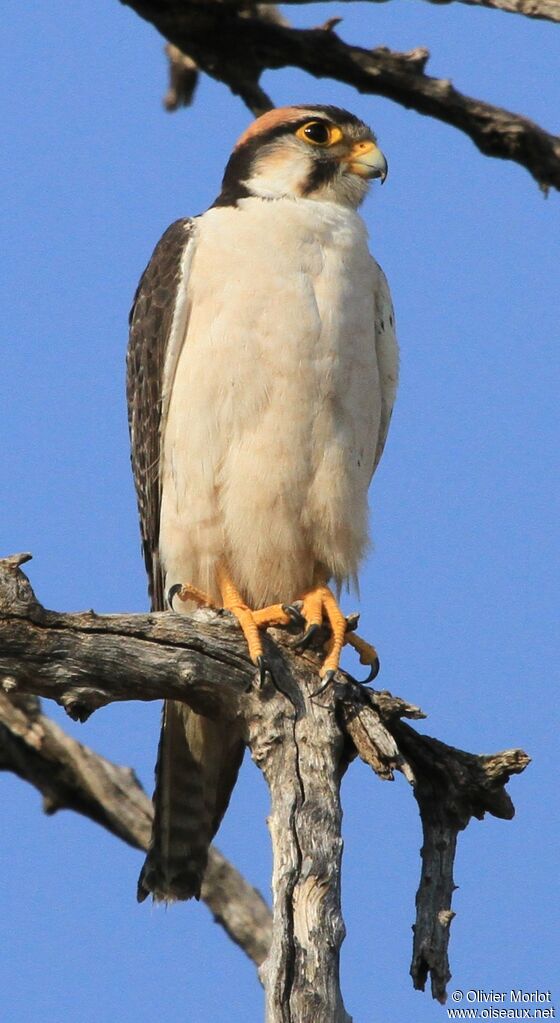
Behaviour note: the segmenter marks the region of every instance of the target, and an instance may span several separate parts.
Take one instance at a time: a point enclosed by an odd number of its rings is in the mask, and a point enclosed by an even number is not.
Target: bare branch
[[[163,102],[166,111],[173,112],[182,106],[189,106],[193,100],[199,76],[197,66],[194,60],[169,42],[164,49],[168,59],[169,73],[169,87]]]
[[[265,638],[266,654],[276,684],[259,689],[252,685],[254,669],[248,660],[240,634],[228,614],[206,610],[189,617],[172,613],[141,615],[56,614],[41,607],[20,567],[27,555],[0,561],[0,686],[18,702],[13,714],[27,714],[9,732],[25,738],[24,768],[5,740],[0,765],[20,773],[44,792],[51,810],[66,804],[93,818],[130,843],[146,847],[148,816],[134,776],[73,744],[69,779],[61,734],[51,725],[52,774],[39,759],[38,771],[28,765],[49,749],[26,694],[42,694],[57,699],[71,715],[83,719],[97,707],[114,699],[181,699],[203,714],[236,720],[270,786],[272,802],[271,830],[275,855],[275,913],[270,957],[263,962],[268,940],[268,915],[257,894],[238,876],[229,894],[220,890],[221,879],[234,869],[215,860],[202,895],[223,925],[262,968],[271,1022],[309,1020],[312,1009],[308,991],[315,991],[316,1005],[331,1007],[333,1020],[348,1023],[338,985],[338,955],[344,932],[339,895],[340,828],[339,781],[349,761],[358,754],[384,780],[400,770],[413,787],[422,819],[424,842],[411,973],[416,987],[423,988],[430,972],[433,996],[444,1002],[449,970],[447,955],[457,835],[471,819],[488,813],[509,820],[514,809],[504,787],[511,775],[522,772],[530,760],[520,749],[479,757],[415,732],[402,718],[422,718],[422,710],[389,693],[365,690],[349,679],[333,684],[316,699],[317,654],[296,655],[280,630]],[[136,800],[127,817],[119,802],[129,798],[132,785]],[[130,813],[141,831],[131,831]]]
[[[446,985],[451,976],[448,959],[448,947],[451,921],[455,915],[451,908],[454,887],[453,869],[458,833],[465,828],[473,816],[481,820],[487,811],[500,819],[512,819],[514,808],[504,787],[511,775],[521,773],[531,761],[522,750],[509,750],[489,756],[477,756],[455,749],[427,736],[421,736],[403,722],[398,721],[390,728],[401,752],[415,776],[414,793],[420,809],[424,840],[421,852],[422,862],[421,878],[417,894],[411,974],[415,988],[422,990],[430,973],[432,996],[443,1004],[446,999]]]
[[[527,118],[460,93],[449,80],[430,77],[423,72],[429,54],[424,48],[405,53],[390,52],[385,46],[370,50],[344,43],[332,29],[298,29],[222,3],[177,2],[172,0],[122,0],[161,32],[163,36],[192,58],[203,71],[228,85],[235,93],[246,97],[251,110],[261,112],[268,97],[253,92],[263,70],[295,66],[318,78],[331,78],[354,87],[361,93],[381,95],[417,112],[431,116],[463,131],[485,155],[511,160],[526,168],[544,191],[551,187],[560,190],[560,138],[550,134]]]
[[[211,717],[221,715],[232,719],[239,713],[239,699],[252,683],[255,671],[230,614],[205,609],[197,612],[191,618],[170,612],[141,615],[98,615],[91,611],[73,614],[61,614],[45,610],[37,601],[28,581],[18,567],[25,555],[0,561],[0,686],[8,693],[29,693],[54,699],[76,720],[85,720],[96,709],[115,700],[131,699],[148,700],[167,698],[186,701],[197,711]]]
[[[560,22],[560,0],[459,0],[459,2],[472,6],[483,7],[522,15],[530,18],[548,20],[555,22]],[[244,0],[213,0],[213,2],[225,3],[229,6],[241,7]],[[285,5],[300,6],[310,2],[310,0],[282,0]],[[428,0],[429,3],[445,6],[456,0]],[[276,0],[260,0],[258,7],[262,8],[266,5],[274,6]],[[388,0],[365,0],[365,2],[381,4]],[[336,0],[340,3],[350,2],[350,0]],[[327,0],[327,2],[334,2],[334,0]],[[200,3],[206,0],[199,0]]]
[[[267,904],[257,889],[251,886],[215,846],[211,846],[206,870],[201,889],[201,898],[212,912],[217,923],[221,924],[231,939],[242,948],[258,967],[264,962],[270,951],[272,932],[272,914]]]
[[[34,696],[8,696],[0,692],[0,769],[11,771],[38,789],[43,794],[43,808],[49,816],[61,809],[70,809],[89,818],[135,848],[147,848],[151,832],[152,806],[132,770],[113,764],[69,736],[53,721],[41,713],[39,702]]]
[[[38,700],[32,696],[9,697],[0,692],[0,770],[11,771],[42,792],[44,812],[51,814],[63,809],[73,810],[96,822],[133,847],[146,850],[149,844],[153,814],[153,807],[132,769],[116,765],[70,737],[54,722],[41,712]],[[272,916],[269,908],[259,892],[248,883],[214,845],[210,850],[208,864],[202,887],[201,898],[232,940],[259,966],[266,957],[270,946]]]
[[[401,771],[412,786],[419,807],[424,837],[421,878],[417,894],[411,974],[415,988],[423,990],[429,973],[433,997],[444,1004],[446,997],[446,985],[451,976],[448,958],[450,927],[454,914],[451,908],[454,884],[453,869],[458,835],[474,817],[482,819],[486,811],[501,819],[511,819],[515,812],[505,787],[511,775],[521,773],[531,761],[522,750],[510,750],[488,756],[475,756],[418,733],[400,719],[404,716],[416,718],[424,716],[420,709],[383,693],[364,691],[361,709],[355,699],[351,702],[341,697],[340,706],[346,728],[354,743],[359,756],[384,780],[392,780],[394,769]]]
[[[335,714],[337,695],[332,686],[316,701],[312,695],[317,686],[316,665],[301,658],[296,683],[293,674],[281,674],[277,663],[273,669],[280,688],[263,700],[259,691],[252,691],[247,719],[247,739],[253,758],[265,776],[272,797],[269,821],[273,852],[273,903],[276,909],[273,921],[271,951],[260,971],[266,990],[266,1023],[286,1023],[290,1021],[328,1020],[332,1023],[351,1023],[342,1001],[339,979],[339,952],[345,933],[340,901],[341,860],[342,854],[340,788],[345,741]]]
[[[560,0],[460,0],[460,2],[473,6],[479,6],[523,15],[530,18],[549,20],[555,22],[560,22]],[[454,0],[429,0],[429,2],[442,5],[452,2]],[[287,0],[288,3],[294,0]]]

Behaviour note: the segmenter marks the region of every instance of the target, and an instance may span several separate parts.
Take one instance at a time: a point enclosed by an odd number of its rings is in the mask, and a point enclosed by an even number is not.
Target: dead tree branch
[[[483,7],[506,12],[519,14],[531,18],[560,22],[560,0],[459,0],[459,2],[472,6]],[[215,3],[225,3],[231,6],[239,7],[243,5],[243,0],[211,0]],[[284,5],[301,5],[309,2],[309,0],[283,0]],[[456,0],[427,0],[431,3],[440,6],[445,6]],[[260,0],[258,7],[263,8],[268,5],[274,6],[277,0]],[[388,0],[363,0],[366,2],[378,4],[388,2]],[[351,0],[335,0],[339,3],[347,3]],[[209,0],[197,0],[204,3]],[[334,0],[327,0],[327,2],[334,2]]]
[[[340,709],[348,732],[360,757],[373,768],[380,778],[391,781],[395,770],[400,770],[411,784],[419,807],[424,837],[421,878],[416,898],[416,914],[411,971],[414,987],[423,991],[429,973],[432,996],[443,1004],[446,999],[446,986],[451,976],[448,958],[449,928],[454,915],[451,907],[454,888],[453,868],[458,833],[466,827],[473,816],[481,820],[487,811],[495,817],[510,820],[514,815],[514,807],[504,787],[511,775],[521,773],[531,761],[522,750],[514,749],[487,756],[477,756],[449,746],[433,738],[419,734],[401,719],[424,717],[420,709],[382,693],[371,694],[367,690],[363,695],[363,705],[341,696]]]
[[[317,697],[317,655],[296,655],[280,630],[266,638],[266,651],[275,682],[257,690],[240,633],[227,612],[197,611],[192,618],[171,613],[133,615],[59,614],[42,608],[20,566],[26,555],[0,561],[0,681],[6,697],[0,704],[0,766],[15,771],[43,791],[50,811],[66,805],[96,820],[133,845],[146,847],[150,815],[133,773],[102,760],[71,739],[38,714],[30,695],[50,696],[82,721],[97,707],[115,700],[172,698],[185,701],[200,713],[241,721],[248,746],[270,785],[272,802],[271,829],[274,853],[274,914],[270,955],[262,959],[268,946],[268,912],[257,893],[239,878],[233,892],[219,887],[234,869],[214,853],[202,895],[231,935],[260,966],[267,995],[268,1023],[326,1019],[349,1023],[338,985],[339,948],[345,934],[340,905],[340,780],[350,760],[358,754],[382,779],[392,779],[398,769],[412,785],[422,819],[424,842],[411,973],[416,987],[423,987],[430,972],[433,996],[443,1002],[450,973],[447,959],[456,839],[473,816],[513,817],[513,807],[504,787],[511,775],[523,771],[530,759],[519,749],[488,756],[474,756],[418,733],[401,719],[424,717],[419,708],[384,692],[373,692],[343,678]]]
[[[43,795],[43,810],[50,815],[65,809],[77,812],[102,826],[134,848],[148,850],[153,816],[152,803],[141,786],[133,770],[115,764],[75,740],[42,712],[37,698],[29,695],[6,695],[0,691],[0,770],[12,772],[36,788]],[[270,947],[272,916],[269,908],[259,892],[249,884],[216,847],[212,845],[200,897],[232,940],[259,966],[267,956]]]
[[[519,14],[530,18],[548,20],[555,22],[560,22],[560,0],[460,0],[460,2],[471,6],[477,6]],[[454,0],[429,0],[433,4],[446,5]]]
[[[263,14],[258,7],[240,10],[226,3],[166,0],[121,0],[156,27],[161,34],[207,74],[228,85],[235,94],[240,95],[256,115],[273,105],[258,84],[262,71],[294,66],[318,78],[330,78],[351,86],[361,93],[383,96],[419,113],[433,117],[465,132],[484,155],[514,161],[527,169],[543,190],[554,188],[560,190],[560,137],[550,134],[528,118],[465,95],[455,89],[450,80],[430,77],[424,71],[430,53],[424,47],[405,53],[392,52],[385,47],[368,49],[347,44],[334,32],[332,24],[316,29],[298,29]]]
[[[340,782],[345,763],[344,734],[337,723],[335,688],[330,689],[318,699],[312,698],[317,686],[317,674],[312,664],[304,661],[296,674],[289,669],[280,677],[282,690],[266,700],[253,690],[247,724],[247,738],[254,760],[264,773],[272,797],[269,822],[273,852],[274,913],[271,952],[261,969],[267,1000],[267,1021],[324,1021],[330,1023],[352,1023],[343,1005],[339,980],[339,952],[345,933],[340,901],[342,843],[341,830]],[[278,661],[273,669],[279,681]]]
[[[446,986],[451,976],[447,954],[450,924],[455,914],[451,911],[452,895],[455,888],[453,869],[458,833],[467,826],[472,817],[482,819],[487,812],[498,818],[508,820],[514,817],[514,807],[504,787],[511,775],[522,772],[530,761],[523,751],[514,749],[487,756],[476,756],[448,746],[435,739],[419,735],[400,720],[395,723],[393,733],[400,749],[413,770],[416,781],[414,792],[419,807],[423,830],[422,867],[420,883],[417,894],[411,974],[415,988],[424,990],[427,978],[430,973],[432,996],[444,1004],[446,998]]]

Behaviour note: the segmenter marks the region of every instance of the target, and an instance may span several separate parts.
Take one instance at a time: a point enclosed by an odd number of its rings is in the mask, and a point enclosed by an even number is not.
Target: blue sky
[[[429,715],[424,731],[476,753],[522,745],[535,760],[525,775],[509,784],[518,814],[513,822],[475,821],[459,840],[451,947],[452,989],[555,989],[557,940],[557,663],[553,624],[557,602],[557,424],[560,238],[558,193],[544,199],[526,170],[484,157],[459,132],[379,98],[360,96],[348,88],[288,71],[265,75],[264,84],[276,102],[325,102],[348,106],[373,126],[390,163],[390,177],[363,208],[373,251],[387,272],[394,298],[402,353],[401,385],[387,448],[371,492],[374,551],[362,571],[360,604],[361,632],[374,640],[383,660],[380,685],[421,705]],[[203,211],[216,196],[226,156],[251,116],[223,87],[204,79],[192,108],[169,116],[160,107],[167,80],[161,41],[153,29],[113,0],[40,3],[9,0],[4,10],[2,216],[3,312],[1,551],[32,550],[29,574],[41,602],[57,610],[144,611],[147,601],[129,462],[124,390],[127,314],[137,281],[160,234],[174,218]],[[262,1017],[262,995],[252,966],[196,903],[160,910],[134,901],[141,855],[74,814],[43,817],[37,793],[11,776],[2,776],[1,1018],[7,1022],[151,1023],[154,1018],[234,1022]],[[357,763],[344,779],[344,911],[348,933],[342,956],[343,993],[355,1023],[435,1023],[448,1018],[445,1009],[411,988],[408,972],[421,839],[416,806],[403,780],[383,784]],[[494,12],[402,0],[391,4],[318,5],[288,12],[302,26],[342,13],[342,37],[367,46],[430,47],[430,73],[451,78],[460,90],[531,116],[552,132],[560,130],[555,26]],[[150,792],[160,716],[157,705],[126,705],[102,709],[84,726],[73,725],[56,707],[46,707],[73,735],[122,764],[132,764]],[[219,846],[267,896],[270,870],[265,784],[248,760],[218,839]]]

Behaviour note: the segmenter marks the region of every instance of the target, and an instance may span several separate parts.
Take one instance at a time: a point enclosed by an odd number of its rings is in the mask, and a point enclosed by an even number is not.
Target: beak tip
[[[382,157],[382,164],[379,175],[380,182],[383,186],[388,176],[388,164],[386,158],[381,153]]]
[[[350,170],[362,177],[372,179],[380,179],[382,184],[386,180],[388,173],[388,166],[387,161],[384,155],[373,140],[367,142],[362,142],[355,144],[346,160]]]

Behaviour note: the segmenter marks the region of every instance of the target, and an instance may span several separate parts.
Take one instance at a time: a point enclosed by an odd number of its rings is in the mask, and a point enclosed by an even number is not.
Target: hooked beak
[[[375,142],[370,139],[354,143],[345,161],[350,172],[366,178],[380,178],[383,184],[387,176],[388,170],[387,161]]]

